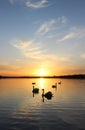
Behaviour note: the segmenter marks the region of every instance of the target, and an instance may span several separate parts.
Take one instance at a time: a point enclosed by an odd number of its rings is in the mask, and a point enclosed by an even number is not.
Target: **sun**
[[[46,71],[44,69],[40,69],[38,73],[39,73],[39,76],[45,76],[46,75]]]

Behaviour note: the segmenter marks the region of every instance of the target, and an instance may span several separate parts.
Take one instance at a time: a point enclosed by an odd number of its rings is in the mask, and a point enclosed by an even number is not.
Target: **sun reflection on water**
[[[40,78],[40,89],[43,89],[45,86],[45,79],[44,78]]]

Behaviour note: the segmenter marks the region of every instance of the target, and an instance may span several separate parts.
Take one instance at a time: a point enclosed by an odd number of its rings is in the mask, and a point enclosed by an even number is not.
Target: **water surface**
[[[51,129],[58,130],[85,130],[85,80],[62,79],[47,79],[40,78],[38,79],[1,79],[0,82],[0,130],[53,130]],[[50,91],[54,94],[51,100],[45,99],[47,98],[42,98],[42,88],[44,88],[45,92]],[[40,88],[39,89],[39,93],[37,94],[33,94],[32,91],[32,82],[36,82],[36,87]],[[63,82],[62,83],[57,85],[57,88],[52,88],[52,85],[61,80]]]

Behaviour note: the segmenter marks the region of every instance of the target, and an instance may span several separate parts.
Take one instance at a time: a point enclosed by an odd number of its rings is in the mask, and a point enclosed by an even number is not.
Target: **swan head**
[[[32,85],[35,85],[37,83],[33,82]]]

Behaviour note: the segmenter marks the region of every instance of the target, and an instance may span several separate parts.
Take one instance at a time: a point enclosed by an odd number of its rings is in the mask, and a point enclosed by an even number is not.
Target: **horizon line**
[[[38,76],[40,75],[34,76],[25,76],[27,75],[21,76],[11,76],[13,75],[9,76],[6,76],[0,75],[0,79],[3,78],[74,78],[85,79],[85,74],[70,74],[66,75],[58,75],[50,76],[52,75],[48,76],[43,75],[45,76]]]

